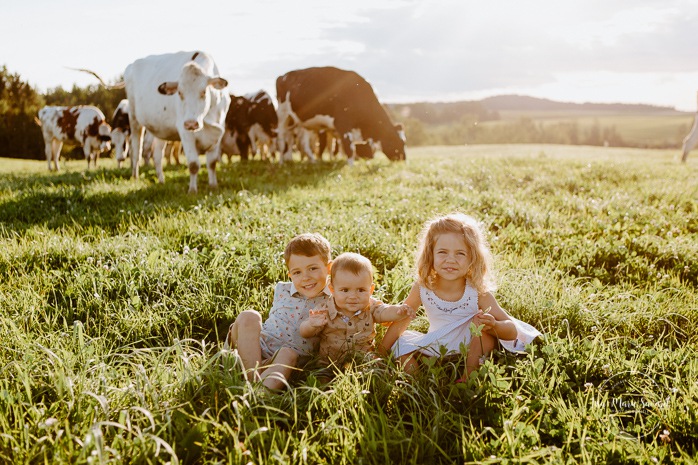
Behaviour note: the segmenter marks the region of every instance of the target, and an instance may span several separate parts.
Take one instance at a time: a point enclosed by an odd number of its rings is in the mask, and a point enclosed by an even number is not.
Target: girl
[[[522,351],[525,345],[541,334],[535,328],[508,315],[497,303],[491,292],[496,289],[492,272],[492,256],[482,230],[476,220],[467,215],[456,213],[428,222],[423,231],[417,257],[417,279],[404,303],[416,310],[423,305],[430,325],[427,334],[406,330],[391,348],[408,372],[414,372],[417,367],[417,355],[441,356],[441,345],[447,349],[446,355],[459,353],[461,343],[467,345],[466,376],[479,367],[481,358],[491,352],[498,342],[509,351]],[[471,333],[471,322],[478,328],[482,325],[481,335]]]

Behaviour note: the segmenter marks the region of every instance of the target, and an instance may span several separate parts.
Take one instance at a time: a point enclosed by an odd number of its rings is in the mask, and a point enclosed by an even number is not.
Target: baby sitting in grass
[[[369,259],[356,253],[342,253],[331,264],[329,288],[333,296],[325,305],[310,311],[310,317],[300,325],[300,333],[302,337],[309,338],[320,335],[319,356],[322,364],[338,363],[357,352],[362,354],[372,352],[375,347],[375,323],[391,322],[415,317],[414,310],[407,305],[388,305],[371,297],[375,287],[373,280],[373,268]]]

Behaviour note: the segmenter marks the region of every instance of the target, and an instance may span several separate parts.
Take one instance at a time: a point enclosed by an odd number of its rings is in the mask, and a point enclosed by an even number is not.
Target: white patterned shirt
[[[262,355],[266,360],[282,347],[287,347],[292,349],[302,356],[314,355],[317,350],[319,337],[303,338],[299,333],[300,324],[309,317],[309,310],[326,305],[331,296],[328,286],[317,296],[313,298],[306,298],[298,292],[292,282],[278,282],[275,288],[273,304],[268,317],[263,324],[261,335]]]

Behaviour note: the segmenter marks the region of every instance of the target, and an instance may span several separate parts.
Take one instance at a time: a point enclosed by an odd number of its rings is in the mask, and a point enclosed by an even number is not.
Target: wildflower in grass
[[[659,436],[660,440],[661,440],[662,444],[667,444],[671,442],[670,434],[669,430],[666,429],[665,428]]]

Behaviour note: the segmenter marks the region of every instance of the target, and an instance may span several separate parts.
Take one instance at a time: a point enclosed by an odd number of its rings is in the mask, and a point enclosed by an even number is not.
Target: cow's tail
[[[35,124],[36,124],[40,127],[42,127],[42,124],[40,119],[35,116],[34,115],[34,120]]]
[[[95,72],[87,69],[81,68],[76,68],[66,67],[69,69],[86,73],[91,74],[97,78],[103,87],[112,90],[121,89],[125,88],[125,81],[121,81],[112,85],[108,84]]]

